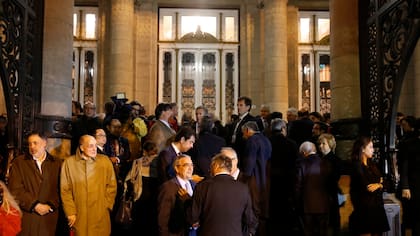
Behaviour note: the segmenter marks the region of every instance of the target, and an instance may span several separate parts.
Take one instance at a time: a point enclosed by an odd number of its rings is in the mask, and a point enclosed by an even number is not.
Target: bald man
[[[112,163],[107,156],[97,153],[96,139],[92,136],[88,135],[83,135],[80,139],[78,148],[75,155],[68,157],[64,162],[62,166],[61,183],[61,194],[64,210],[68,220],[68,225],[73,228],[77,236],[102,235],[110,235],[111,231],[110,212],[113,207],[116,194],[117,186],[115,174]]]

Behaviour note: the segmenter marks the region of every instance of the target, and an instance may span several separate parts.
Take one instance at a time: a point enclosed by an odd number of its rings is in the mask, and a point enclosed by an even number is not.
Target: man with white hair
[[[258,230],[256,235],[266,235],[266,223],[268,216],[269,207],[268,205],[269,183],[267,178],[269,166],[268,167],[268,162],[271,157],[272,147],[269,139],[260,132],[256,121],[247,121],[242,127],[243,136],[246,140],[243,153],[240,157],[240,166],[243,174],[249,178],[249,183],[255,180],[256,185],[249,184],[250,192],[255,191],[259,194],[253,197],[253,202],[257,202],[259,206],[254,206],[254,209],[258,210],[256,214],[259,220]],[[252,189],[256,187],[256,190]]]
[[[329,202],[327,187],[327,180],[329,169],[327,163],[320,158],[316,151],[316,146],[312,142],[306,141],[300,145],[299,151],[303,158],[298,164],[295,188],[295,201],[297,205],[298,214],[302,217],[304,226],[305,235],[327,235],[328,222]]]

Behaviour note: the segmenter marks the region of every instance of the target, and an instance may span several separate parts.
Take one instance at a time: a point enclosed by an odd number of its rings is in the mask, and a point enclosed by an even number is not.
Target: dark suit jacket
[[[294,121],[289,124],[289,128],[288,137],[294,140],[297,144],[299,146],[305,141],[311,141],[312,137],[312,133],[313,123],[309,118],[302,118],[304,119],[299,119]]]
[[[157,163],[158,177],[160,184],[161,184],[170,179],[176,176],[175,171],[172,165],[177,155],[176,151],[175,150],[172,146],[173,145],[169,145],[169,146],[160,152],[157,158]]]
[[[299,162],[297,171],[296,186],[295,191],[297,204],[299,209],[305,214],[324,214],[328,213],[329,209],[329,197],[327,189],[327,177],[329,176],[327,163],[320,158],[317,154],[313,154],[309,156],[304,158]]]
[[[223,147],[227,144],[224,139],[214,134],[207,132],[202,132],[193,147],[189,152],[195,164],[194,171],[198,175],[206,177],[210,177],[210,165],[212,157],[219,153]]]
[[[203,181],[197,184],[193,195],[192,216],[191,223],[199,222],[198,236],[238,236],[245,235],[243,231],[245,227],[247,235],[255,233],[258,222],[253,212],[251,199],[248,187],[243,183],[234,180],[232,176],[225,174],[221,174]]]
[[[235,142],[231,144],[233,145],[232,146],[235,150],[239,156],[242,156],[245,145],[246,140],[243,139],[242,127],[245,123],[249,121],[253,121],[257,122],[257,123],[259,130],[263,131],[264,129],[264,127],[261,120],[256,118],[248,113],[244,118],[238,121],[239,122],[236,132],[233,130],[231,132],[235,132]],[[233,126],[233,129],[235,129],[236,125],[236,122]],[[233,133],[230,136],[231,139],[233,134]]]
[[[120,180],[124,180],[127,174],[131,167],[131,154],[128,139],[127,139],[123,137],[116,137],[112,135],[107,135],[107,141],[105,145],[104,146],[104,150],[105,154],[109,157],[118,157],[120,160],[119,166],[116,172],[117,176]],[[114,140],[117,139],[119,144],[119,153],[115,153],[114,148]]]
[[[179,236],[188,235],[189,229],[189,225],[187,218],[190,218],[189,214],[192,202],[192,198],[183,201],[179,198],[177,193],[181,186],[177,178],[172,178],[164,183],[161,187],[159,193],[157,201],[158,203],[158,220],[159,236]],[[193,189],[195,188],[195,184],[192,180],[190,182]]]
[[[259,200],[259,207],[261,211],[259,216],[263,217],[267,217],[269,209],[268,202],[269,201],[268,196],[269,191],[268,178],[268,164],[271,157],[271,153],[272,149],[270,141],[261,133],[256,133],[247,139],[243,155],[240,161],[240,164],[242,161],[241,170],[245,175],[255,179],[256,184],[255,186],[257,189]]]
[[[91,134],[95,133],[95,129],[102,128],[102,123],[99,119],[98,117],[90,118],[89,118],[84,115],[83,116],[77,119],[76,121],[72,122],[72,128],[71,133],[72,137],[71,142],[71,153],[72,155],[76,153],[76,150],[79,145],[79,140],[82,135]]]

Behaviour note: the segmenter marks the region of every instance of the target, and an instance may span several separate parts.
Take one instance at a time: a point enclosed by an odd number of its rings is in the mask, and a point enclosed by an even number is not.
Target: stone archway
[[[381,160],[385,161],[389,168],[384,171],[390,174],[389,178],[394,178],[393,174],[395,169],[393,165],[395,156],[395,121],[401,89],[409,61],[420,36],[420,0],[414,0],[389,1],[385,0],[371,0],[369,1],[359,1],[359,12],[361,15],[360,21],[361,43],[361,77],[362,99],[362,111],[367,123],[370,124],[371,130],[370,131],[376,145],[379,149],[379,155]]]
[[[1,52],[0,63],[1,61],[0,73],[8,119],[9,145],[13,147],[17,150],[22,150],[23,144],[23,138],[25,134],[34,129],[35,125],[34,118],[39,111],[41,90],[42,46],[42,30],[44,1],[26,0],[0,0],[0,36]]]

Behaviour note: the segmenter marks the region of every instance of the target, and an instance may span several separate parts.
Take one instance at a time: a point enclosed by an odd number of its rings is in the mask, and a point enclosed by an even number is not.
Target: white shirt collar
[[[235,172],[231,174],[235,180],[237,180],[240,172],[240,170],[238,167]]]
[[[249,112],[246,112],[238,117],[240,118],[238,119],[242,120],[245,116],[249,114]]]
[[[179,149],[178,149],[174,143],[171,143],[172,147],[174,148],[175,152],[177,155],[181,153]]]

